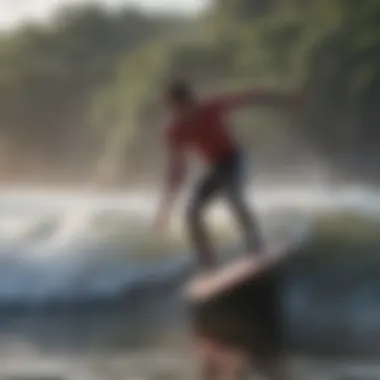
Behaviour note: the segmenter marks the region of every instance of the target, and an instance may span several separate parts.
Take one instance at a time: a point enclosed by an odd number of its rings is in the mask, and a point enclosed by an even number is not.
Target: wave
[[[105,197],[77,195],[36,194],[10,191],[0,195],[0,305],[13,304],[29,304],[38,305],[54,302],[79,301],[123,297],[134,289],[141,289],[170,286],[174,288],[191,270],[191,256],[189,252],[149,232],[153,201],[146,201],[146,196],[126,197]],[[335,194],[298,192],[277,188],[277,193],[259,192],[253,201],[263,208],[263,221],[272,237],[281,238],[289,234],[289,230],[298,225],[305,229],[305,214],[309,219],[311,212],[339,205],[344,208],[350,203],[354,209],[364,208],[362,199],[358,191]]]
[[[8,204],[7,212],[3,213],[0,222],[0,303],[9,302],[18,302],[39,303],[51,300],[91,298],[95,296],[102,297],[112,295],[142,280],[175,275],[185,264],[182,256],[158,257],[149,261],[142,259],[146,256],[147,242],[151,244],[153,258],[154,248],[157,244],[155,237],[146,233],[147,227],[142,217],[132,211],[124,212],[109,208],[77,207],[66,210],[49,209],[43,208],[22,214],[17,207],[12,210]],[[136,256],[140,247],[141,257]]]

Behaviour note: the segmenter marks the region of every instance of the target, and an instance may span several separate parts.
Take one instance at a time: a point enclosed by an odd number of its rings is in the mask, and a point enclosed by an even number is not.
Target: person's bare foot
[[[199,264],[199,271],[201,275],[207,275],[213,272],[217,269],[218,265],[217,260],[213,257],[208,256],[206,260],[205,257]]]
[[[264,246],[260,246],[260,248],[257,248],[249,250],[248,251],[246,254],[247,257],[252,258],[261,258],[267,256],[267,251]]]
[[[212,274],[216,271],[217,267],[216,262],[215,264],[207,265],[202,265],[199,270],[199,273],[201,277],[206,277]]]

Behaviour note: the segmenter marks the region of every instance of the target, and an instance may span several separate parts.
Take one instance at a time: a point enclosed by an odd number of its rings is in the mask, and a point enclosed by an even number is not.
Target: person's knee
[[[229,202],[233,208],[237,211],[248,210],[248,207],[245,201],[241,195],[241,194],[235,192],[231,192],[229,195]]]
[[[237,218],[243,222],[245,224],[249,224],[250,226],[253,222],[253,214],[249,206],[248,202],[242,197],[238,195],[231,195],[229,198],[230,205]]]
[[[202,212],[202,204],[199,202],[195,201],[190,203],[187,208],[186,214],[186,218],[188,226],[193,229],[198,227],[200,223]]]

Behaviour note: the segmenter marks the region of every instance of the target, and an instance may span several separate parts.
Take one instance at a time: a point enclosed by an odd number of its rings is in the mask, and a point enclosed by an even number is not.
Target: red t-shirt
[[[197,152],[207,163],[214,163],[236,149],[237,143],[229,131],[226,118],[232,109],[243,104],[246,100],[246,95],[244,94],[210,100],[199,103],[192,120],[188,121],[174,120],[168,127],[166,131],[166,137],[170,148],[181,149],[187,149]]]

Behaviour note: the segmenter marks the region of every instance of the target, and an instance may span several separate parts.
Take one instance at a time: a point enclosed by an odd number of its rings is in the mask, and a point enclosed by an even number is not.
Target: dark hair
[[[174,81],[168,86],[167,94],[171,100],[174,100],[175,102],[184,103],[192,99],[193,97],[193,93],[191,88],[189,84],[185,81],[181,79],[178,79]]]

